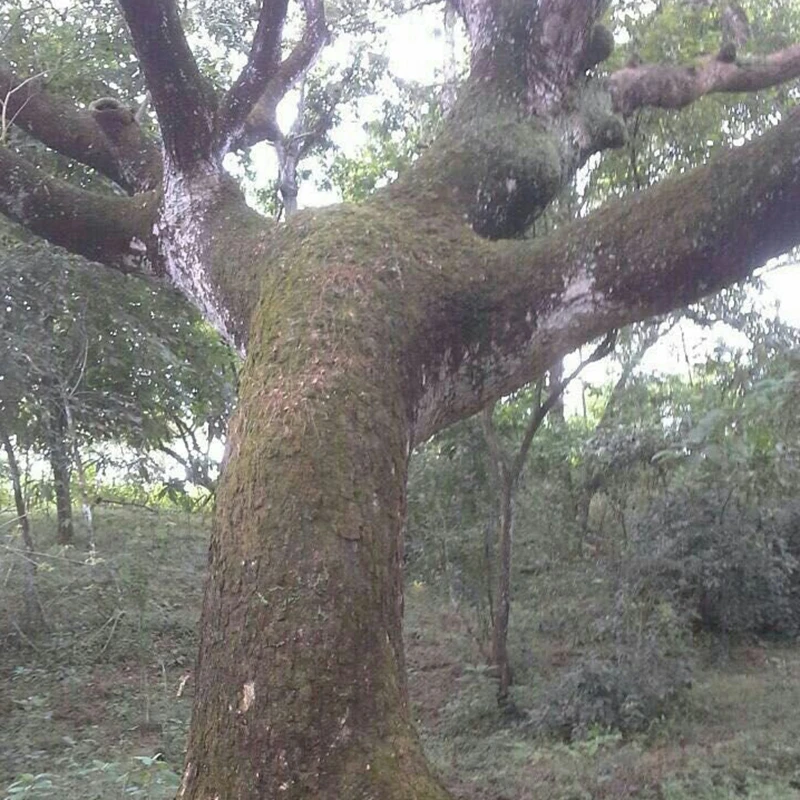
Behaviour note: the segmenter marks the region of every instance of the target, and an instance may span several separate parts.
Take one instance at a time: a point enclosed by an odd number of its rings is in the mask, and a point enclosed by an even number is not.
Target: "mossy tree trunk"
[[[800,75],[800,51],[790,47],[746,68],[710,56],[686,67],[641,64],[599,79],[597,69],[614,42],[598,21],[608,4],[604,0],[462,0],[456,3],[471,40],[471,73],[437,140],[404,176],[360,206],[298,212],[283,226],[255,215],[221,165],[227,151],[272,136],[276,103],[307,69],[327,37],[322,0],[304,0],[306,30],[286,58],[279,43],[286,5],[263,2],[248,65],[226,93],[218,97],[202,77],[186,40],[175,0],[119,0],[159,119],[164,152],[161,163],[125,105],[110,102],[71,112],[0,67],[0,80],[21,88],[8,95],[7,115],[27,132],[105,174],[133,197],[101,198],[52,179],[0,147],[0,210],[41,235],[121,270],[143,270],[168,279],[247,357],[217,507],[201,633],[194,714],[180,797],[186,800],[424,800],[448,796],[427,767],[409,718],[402,651],[402,533],[407,462],[412,446],[536,378],[566,353],[614,328],[679,307],[749,274],[766,259],[800,243],[800,113],[790,115],[761,138],[531,242],[517,238],[592,154],[624,143],[626,115],[647,104],[678,109],[707,92],[764,88]]]
[[[195,711],[182,797],[323,798],[443,798],[447,795],[425,765],[409,715],[401,631],[402,599],[402,531],[410,431],[400,371],[393,369],[393,344],[375,322],[386,313],[367,270],[329,266],[319,280],[277,288],[255,319],[238,410],[230,434],[231,455],[217,498],[218,509],[204,609]],[[288,325],[280,309],[291,310]]]

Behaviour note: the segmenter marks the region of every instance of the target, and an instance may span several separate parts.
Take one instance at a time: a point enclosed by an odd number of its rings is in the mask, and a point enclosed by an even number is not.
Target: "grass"
[[[51,520],[35,519],[34,535],[45,556],[36,579],[50,631],[32,638],[23,637],[13,621],[21,615],[18,581],[21,577],[20,561],[7,551],[0,558],[5,582],[2,599],[8,607],[6,638],[0,657],[0,797],[51,798],[173,798],[178,783],[191,703],[189,691],[177,692],[194,661],[208,529],[204,519],[176,513],[134,514],[102,513],[98,521],[98,561],[89,562],[81,542],[68,549],[45,545],[54,533]]]
[[[20,614],[21,564],[17,552],[0,550],[0,800],[21,798],[77,800],[175,797],[191,706],[191,680],[184,683],[193,666],[209,524],[200,516],[102,511],[98,521],[98,562],[88,564],[83,544],[66,549],[53,546],[53,520],[35,519],[34,534],[43,556],[37,582],[50,630],[34,637],[24,637],[14,625]],[[443,600],[434,587],[414,582],[407,589],[406,643],[413,708],[429,756],[455,795],[466,800],[622,798],[673,800],[737,798],[800,799],[800,648],[792,644],[753,643],[732,647],[727,661],[716,664],[701,651],[689,701],[639,735],[624,737],[613,731],[593,730],[585,740],[571,744],[537,738],[495,706],[493,681],[474,636],[479,627],[468,613]],[[516,669],[515,703],[524,710],[599,638],[596,622],[609,602],[607,585],[597,565],[581,563],[553,566],[546,573],[527,577],[518,590],[511,641]],[[17,548],[17,541],[6,526],[0,546]]]

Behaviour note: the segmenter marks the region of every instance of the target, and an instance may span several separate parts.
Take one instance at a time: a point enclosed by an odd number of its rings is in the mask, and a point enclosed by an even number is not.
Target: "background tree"
[[[5,428],[4,421],[0,416],[0,440],[6,457],[9,476],[11,482],[18,527],[20,531],[24,550],[23,565],[25,575],[23,587],[23,594],[25,606],[25,616],[22,627],[30,631],[40,629],[45,623],[43,614],[36,588],[36,559],[35,550],[24,492],[21,469],[17,460],[12,440]]]
[[[489,452],[497,495],[497,521],[494,538],[497,543],[497,586],[493,595],[494,603],[491,609],[492,661],[498,672],[498,701],[502,704],[507,703],[512,677],[507,644],[511,599],[511,577],[515,495],[535,436],[551,411],[562,397],[565,390],[587,365],[601,360],[612,351],[615,336],[611,334],[569,374],[548,387],[546,396],[543,396],[543,386],[539,382],[533,393],[534,400],[527,412],[518,446],[510,455],[502,445],[494,421],[496,406],[485,409],[482,418],[484,434]]]
[[[0,351],[3,357],[2,403],[10,436],[21,438],[52,463],[61,544],[68,542],[71,528],[70,470],[76,466],[86,516],[95,502],[83,463],[89,450],[95,450],[91,460],[100,466],[109,459],[109,446],[122,447],[131,465],[154,481],[159,475],[150,455],[155,451],[165,453],[186,471],[186,480],[211,492],[215,489],[215,466],[207,453],[210,445],[221,442],[235,393],[235,365],[230,353],[180,299],[119,275],[102,273],[45,245],[26,245],[10,242],[0,256],[0,275],[6,288],[0,319]],[[116,456],[117,467],[126,467]]]

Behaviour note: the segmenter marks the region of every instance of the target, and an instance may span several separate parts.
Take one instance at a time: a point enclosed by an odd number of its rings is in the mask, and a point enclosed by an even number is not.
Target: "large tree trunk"
[[[242,381],[241,403],[230,432],[230,458],[221,481],[202,625],[196,699],[181,798],[285,798],[289,800],[365,798],[437,800],[448,796],[426,766],[409,714],[402,640],[402,532],[410,438],[407,401],[401,375],[392,372],[392,344],[376,320],[385,319],[367,269],[331,269],[312,280],[275,287],[270,303],[258,316]]]

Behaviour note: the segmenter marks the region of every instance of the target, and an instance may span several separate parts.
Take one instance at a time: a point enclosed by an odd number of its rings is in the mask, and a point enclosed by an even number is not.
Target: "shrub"
[[[794,533],[795,521],[792,515],[780,515],[760,507],[748,506],[734,490],[721,499],[715,492],[684,487],[653,501],[634,526],[631,537],[632,557],[626,569],[629,594],[665,599],[680,609],[696,629],[723,634],[760,633],[797,634],[800,615],[797,593],[799,575],[797,558],[792,554],[791,543],[798,538]]]
[[[646,729],[653,722],[664,717],[691,685],[691,670],[687,660],[666,656],[654,644],[637,651],[623,649],[612,659],[589,658],[566,673],[554,687],[545,692],[531,715],[530,725],[535,732],[570,740],[586,738],[596,728],[630,733]]]

